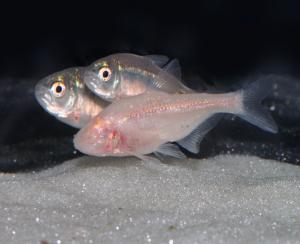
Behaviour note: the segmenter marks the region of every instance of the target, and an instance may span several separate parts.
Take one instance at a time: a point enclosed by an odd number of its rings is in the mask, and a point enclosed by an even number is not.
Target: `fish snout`
[[[84,82],[89,89],[93,91],[98,89],[101,85],[101,81],[96,72],[94,71],[85,71],[83,76]]]
[[[87,126],[83,128],[75,135],[73,140],[74,146],[76,149],[85,154],[97,156],[101,156],[99,155],[97,155],[97,151],[96,148],[98,144],[97,141],[97,136],[94,130],[91,126],[87,125]]]
[[[41,106],[44,107],[48,105],[49,104],[46,104],[51,102],[51,97],[49,93],[49,91],[43,84],[39,83],[38,82],[35,86],[34,92],[35,96],[36,99]]]

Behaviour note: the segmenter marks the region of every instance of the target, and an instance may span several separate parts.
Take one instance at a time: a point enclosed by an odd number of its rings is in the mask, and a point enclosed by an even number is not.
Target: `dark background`
[[[38,80],[54,72],[73,66],[84,66],[103,56],[119,52],[132,52],[138,54],[162,54],[179,59],[182,66],[184,79],[191,87],[201,90],[213,87],[228,89],[235,87],[243,80],[271,73],[280,76],[279,93],[273,94],[266,103],[269,107],[275,104],[277,109],[272,113],[281,128],[279,135],[269,135],[238,120],[233,123],[228,119],[214,130],[204,143],[202,152],[199,157],[231,152],[255,155],[298,164],[299,138],[299,102],[300,34],[300,2],[295,0],[276,1],[241,1],[207,0],[192,4],[183,1],[167,4],[140,1],[135,3],[103,2],[92,3],[84,2],[61,3],[57,4],[44,2],[38,3],[13,3],[9,6],[1,5],[0,22],[0,118],[0,170],[6,171],[50,166],[77,155],[73,150],[71,138],[77,131],[59,122],[42,110],[33,97],[33,87]]]

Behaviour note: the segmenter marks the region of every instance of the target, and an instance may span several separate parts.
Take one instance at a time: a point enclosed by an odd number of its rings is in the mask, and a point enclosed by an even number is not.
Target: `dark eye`
[[[99,74],[100,78],[104,81],[106,81],[110,80],[112,73],[111,69],[107,67],[103,67],[99,70]]]
[[[54,96],[57,97],[62,97],[65,93],[65,88],[66,88],[64,83],[60,81],[56,81],[58,82],[53,83],[51,87],[51,91]]]

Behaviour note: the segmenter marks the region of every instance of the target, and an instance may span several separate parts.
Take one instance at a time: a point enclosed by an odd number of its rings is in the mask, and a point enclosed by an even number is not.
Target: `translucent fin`
[[[167,80],[163,80],[157,79],[159,80],[152,80],[152,82],[151,84],[153,87],[158,89],[167,91],[169,93],[178,92],[176,93],[182,94],[191,93],[195,93],[195,91],[191,89],[186,86],[181,82],[180,81],[176,82],[173,83],[174,86],[169,87],[170,84],[169,84]]]
[[[144,162],[147,163],[152,162],[150,163],[160,164],[161,162],[159,159],[151,156],[143,155],[135,155],[136,157],[140,159]]]
[[[170,61],[163,69],[167,72],[171,74],[179,80],[183,79],[182,78],[181,68],[178,60],[176,59],[174,59]]]
[[[170,143],[166,143],[162,145],[161,145],[155,153],[158,153],[164,155],[173,157],[182,159],[187,157],[180,151],[180,150],[177,145]]]
[[[272,89],[272,83],[267,82],[263,83],[263,82],[259,80],[250,84],[242,90],[243,104],[243,113],[237,115],[252,124],[259,127],[264,130],[273,133],[278,133],[278,128],[275,122],[268,111],[262,107],[261,102],[267,95]]]
[[[145,57],[149,58],[153,63],[160,67],[162,67],[169,61],[169,57],[162,55],[146,55]]]
[[[167,81],[165,80],[156,80],[156,79],[152,81],[152,84],[155,88],[162,89],[167,85]]]
[[[186,86],[185,84],[181,83],[181,87],[179,91],[179,94],[194,93],[198,93],[196,91]]]
[[[182,139],[175,142],[177,143],[184,148],[189,151],[196,154],[200,151],[200,144],[203,139],[208,132],[217,125],[220,120],[222,116],[222,114],[216,114],[206,120],[202,123],[193,131],[188,135]]]

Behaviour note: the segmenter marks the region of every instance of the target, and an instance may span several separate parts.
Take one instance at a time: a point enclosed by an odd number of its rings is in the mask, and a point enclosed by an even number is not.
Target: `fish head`
[[[80,68],[72,68],[57,72],[42,79],[36,84],[35,89],[35,96],[40,105],[48,112],[56,117],[61,120],[65,119],[73,112],[77,98],[78,92],[80,92],[80,89],[84,89],[84,85],[81,79],[80,74],[81,71]]]
[[[121,144],[123,140],[120,133],[112,123],[102,118],[101,119],[101,112],[97,117],[92,120],[89,124],[84,127],[75,135],[74,140],[74,147],[81,152],[85,154],[101,157],[104,156],[120,154],[121,153],[120,148]]]
[[[88,67],[87,67],[83,76],[84,82],[89,89],[95,94],[100,97],[108,101],[111,101],[115,99],[117,95],[117,89],[120,83],[120,67],[118,63],[117,55],[110,55],[110,56],[97,60]]]

